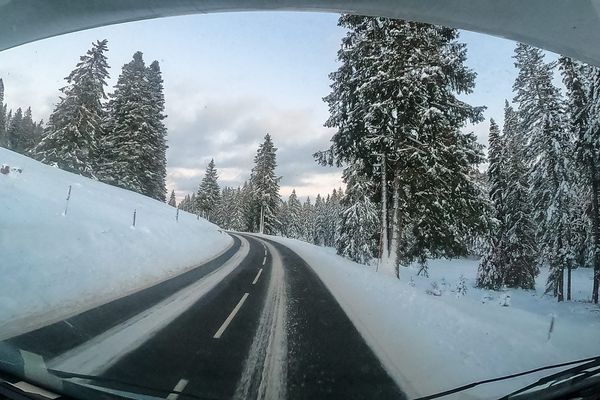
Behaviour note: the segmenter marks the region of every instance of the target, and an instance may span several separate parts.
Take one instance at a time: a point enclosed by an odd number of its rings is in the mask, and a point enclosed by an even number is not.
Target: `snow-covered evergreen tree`
[[[310,198],[308,196],[302,207],[301,219],[303,228],[302,233],[302,240],[312,244],[314,238],[315,232],[315,210]]]
[[[526,154],[525,138],[520,134],[518,116],[511,106],[506,101],[505,108],[505,116],[503,133],[504,151],[506,167],[506,179],[508,183],[504,197],[505,213],[506,245],[499,248],[507,258],[506,265],[502,268],[503,282],[507,287],[518,287],[526,289],[533,289],[535,284],[535,277],[538,273],[536,262],[537,247],[535,237],[535,228],[531,215],[531,210],[528,193],[529,187],[528,170],[526,164]]]
[[[584,120],[578,121],[579,129],[577,143],[580,156],[585,166],[583,177],[585,178],[588,183],[591,190],[591,196],[592,204],[590,217],[592,230],[592,253],[594,270],[594,274],[592,294],[592,302],[598,303],[599,299],[600,277],[600,164],[599,156],[600,154],[600,68],[596,67],[588,67],[589,81],[587,93],[588,106],[583,108],[582,113],[576,114]]]
[[[327,226],[326,215],[326,201],[318,193],[315,199],[314,210],[314,235],[312,241],[313,244],[321,246],[324,246],[325,242],[325,238]]]
[[[275,175],[276,161],[276,151],[277,151],[269,134],[266,134],[263,142],[258,149],[254,159],[254,166],[251,173],[250,182],[253,193],[253,213],[259,218],[254,222],[259,232],[270,234],[276,233],[280,224],[277,220],[278,210],[281,205],[281,200],[279,192],[279,178]]]
[[[566,116],[566,129],[574,142],[575,157],[569,159],[569,166],[572,177],[572,197],[573,204],[569,205],[570,221],[568,228],[568,247],[573,249],[572,259],[567,265],[566,299],[571,301],[571,271],[575,266],[588,264],[588,255],[594,246],[594,241],[591,228],[594,215],[591,192],[590,175],[590,167],[593,163],[586,159],[585,152],[585,146],[581,140],[584,136],[588,125],[588,117],[587,113],[589,102],[587,90],[589,86],[587,73],[590,69],[586,68],[583,64],[565,56],[559,58],[558,62],[566,92],[565,110]],[[594,264],[593,256],[589,263]]]
[[[176,207],[177,205],[175,194],[174,190],[172,190],[168,203],[171,206]]]
[[[23,113],[21,108],[19,107],[14,114],[11,115],[8,122],[8,126],[6,135],[8,148],[15,151],[20,152],[23,120]]]
[[[514,101],[518,105],[519,131],[528,141],[528,162],[530,170],[530,199],[532,203],[533,218],[537,228],[536,238],[539,244],[540,262],[547,262],[551,271],[546,287],[557,296],[559,301],[563,299],[564,287],[563,279],[565,267],[574,256],[569,244],[570,208],[573,204],[572,193],[572,175],[568,164],[573,155],[572,141],[566,128],[559,90],[552,84],[554,63],[545,64],[541,50],[528,45],[518,44],[515,51],[515,65],[519,71],[513,89],[515,93]]]
[[[152,159],[152,171],[154,171],[154,176],[147,183],[150,196],[164,202],[167,191],[166,186],[166,167],[167,163],[166,156],[166,151],[168,147],[166,143],[167,129],[163,122],[166,117],[164,113],[165,107],[165,103],[163,89],[163,81],[159,63],[155,59],[147,69],[147,77],[150,87],[150,92],[152,99],[150,105],[151,109],[149,112],[148,122],[152,127],[152,131],[154,135],[152,139],[156,150]]]
[[[68,85],[61,89],[62,95],[53,112],[50,116],[44,136],[33,152],[37,159],[45,163],[89,177],[94,177],[98,169],[99,143],[103,136],[103,127],[102,123],[104,116],[103,101],[106,97],[104,89],[109,75],[105,52],[108,50],[106,39],[92,44],[92,48],[84,55],[80,57],[80,61],[66,79]]]
[[[344,170],[343,178],[346,185],[346,191],[341,200],[340,211],[340,232],[336,242],[337,253],[361,264],[366,264],[373,258],[377,245],[377,236],[379,224],[379,219],[377,207],[371,200],[374,191],[373,184],[360,172],[361,168],[352,165]]]
[[[150,67],[146,66],[141,52],[135,52],[132,61],[124,65],[108,105],[109,115],[106,124],[107,137],[103,151],[102,179],[108,183],[138,192],[161,201],[165,201],[166,154],[166,130],[162,122],[164,118],[164,99],[162,93],[162,80],[157,63],[153,63]]]
[[[506,174],[507,169],[504,151],[505,143],[500,135],[500,131],[498,126],[492,118],[490,121],[488,158],[489,164],[487,173],[490,190],[489,195],[493,212],[494,224],[492,231],[491,243],[487,252],[481,260],[478,270],[477,277],[477,285],[484,288],[497,290],[503,285],[503,273],[506,269],[508,265],[507,242],[507,228],[505,222],[506,207],[504,203],[506,195],[506,189],[507,185]]]
[[[287,220],[285,223],[287,227],[287,236],[291,238],[302,239],[303,235],[302,233],[303,229],[302,220],[302,205],[299,200],[294,189],[290,195],[286,203],[286,207],[287,213],[286,212]]]
[[[197,209],[201,214],[205,218],[212,222],[216,222],[215,219],[216,217],[215,212],[220,200],[220,189],[217,181],[218,179],[217,171],[215,167],[214,159],[211,159],[206,169],[206,171],[198,190],[196,199]]]
[[[482,150],[474,135],[461,133],[461,128],[468,122],[481,121],[483,108],[472,106],[458,99],[456,95],[472,92],[475,74],[466,67],[466,47],[457,41],[458,32],[453,29],[420,23],[378,18],[344,15],[338,23],[348,31],[338,55],[341,67],[330,75],[333,81],[331,94],[325,98],[330,110],[330,117],[326,125],[337,129],[330,149],[315,155],[322,164],[351,164],[361,159],[364,174],[374,181],[384,182],[382,194],[387,199],[381,203],[383,228],[391,224],[389,243],[384,243],[384,249],[390,249],[386,268],[394,268],[396,252],[404,263],[430,256],[455,256],[467,253],[465,242],[459,239],[485,228],[487,223],[482,219],[487,203],[478,186],[473,181],[473,172],[483,159]],[[380,163],[387,167],[385,176],[378,177],[374,167]],[[401,234],[411,231],[411,241]]]

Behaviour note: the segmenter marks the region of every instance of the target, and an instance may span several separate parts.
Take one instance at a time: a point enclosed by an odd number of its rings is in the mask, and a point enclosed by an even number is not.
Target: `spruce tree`
[[[312,241],[313,244],[320,246],[325,246],[325,238],[327,226],[326,219],[326,200],[323,199],[319,193],[315,199],[314,210],[314,235]]]
[[[62,95],[58,103],[50,117],[43,138],[32,152],[42,162],[86,176],[91,177],[97,176],[99,156],[99,142],[104,138],[102,122],[104,117],[103,101],[106,97],[104,89],[109,75],[105,53],[108,49],[106,39],[92,44],[92,48],[84,55],[80,57],[80,61],[66,79],[68,85],[61,89]]]
[[[171,206],[175,207],[177,206],[175,194],[174,190],[172,190],[168,203]]]
[[[23,116],[22,109],[19,107],[14,114],[10,117],[9,121],[6,135],[8,148],[12,150],[17,152],[21,152],[22,130],[23,120]]]
[[[528,143],[528,163],[530,171],[530,199],[532,203],[533,218],[537,228],[536,236],[539,244],[539,263],[547,262],[551,269],[546,288],[562,301],[564,292],[564,268],[573,256],[569,238],[570,208],[573,204],[572,193],[572,176],[568,163],[573,154],[572,142],[566,129],[559,90],[552,84],[554,63],[545,64],[541,50],[528,45],[518,44],[515,50],[515,65],[519,71],[513,89],[515,93],[514,101],[518,104],[519,130]]]
[[[300,239],[303,237],[302,233],[303,227],[301,217],[302,219],[302,206],[296,194],[295,189],[293,189],[288,199],[287,204],[287,219],[286,223],[287,227],[287,236],[291,238]]]
[[[216,222],[216,213],[215,215],[220,198],[220,189],[217,181],[218,177],[216,168],[215,167],[214,159],[211,159],[206,169],[205,175],[198,189],[196,200],[196,209],[200,212],[203,217],[212,222]]]
[[[490,244],[488,251],[482,259],[478,269],[477,278],[477,285],[484,288],[497,290],[503,285],[503,271],[505,271],[508,265],[507,254],[507,233],[505,215],[506,210],[505,203],[507,182],[505,174],[507,169],[506,162],[503,151],[505,145],[498,126],[492,118],[490,121],[488,158],[489,164],[487,174],[490,188],[489,195],[493,212],[494,222]]]
[[[103,150],[102,178],[105,182],[137,192],[164,202],[166,194],[165,180],[166,174],[166,130],[163,123],[164,99],[162,92],[162,80],[158,63],[152,63],[150,67],[146,67],[142,53],[138,51],[133,56],[132,61],[124,65],[108,105],[109,114],[106,123],[107,138]]]
[[[315,232],[315,209],[311,201],[310,197],[307,198],[302,207],[302,223],[303,227],[302,234],[302,240],[303,240],[309,243],[313,243]]]
[[[346,185],[346,191],[341,200],[340,215],[340,233],[336,243],[337,253],[360,264],[368,264],[375,252],[377,244],[377,234],[379,223],[379,219],[376,205],[372,202],[371,198],[374,194],[374,187],[355,165],[344,170],[343,178]]]
[[[158,61],[153,61],[147,69],[147,77],[150,87],[150,92],[152,99],[149,112],[148,122],[152,127],[153,136],[152,140],[155,148],[154,156],[152,160],[152,169],[155,173],[153,177],[147,183],[148,189],[151,197],[164,201],[167,192],[166,187],[166,151],[168,147],[166,143],[167,130],[163,120],[167,117],[164,113],[165,103],[163,89],[163,79]]]
[[[277,220],[278,210],[281,204],[281,200],[279,192],[279,177],[276,176],[275,169],[277,165],[276,158],[276,151],[277,151],[269,134],[266,134],[263,142],[258,149],[254,159],[254,166],[251,174],[250,183],[252,190],[254,216],[259,218],[253,223],[260,233],[273,234],[278,231],[279,221]]]
[[[529,185],[528,170],[526,164],[526,151],[525,138],[520,134],[518,116],[511,106],[506,101],[505,106],[505,115],[503,136],[504,140],[504,151],[506,167],[506,178],[507,184],[504,198],[505,212],[504,224],[506,232],[506,245],[499,248],[506,257],[505,266],[502,267],[503,283],[509,287],[533,289],[535,285],[535,278],[538,273],[538,268],[536,262],[537,247],[535,237],[535,227],[531,215],[531,208],[529,200]]]
[[[585,164],[585,177],[591,188],[592,205],[590,218],[592,227],[592,249],[594,273],[592,296],[592,303],[599,303],[600,273],[600,159],[598,159],[600,152],[600,68],[596,67],[589,67],[589,84],[587,92],[588,106],[584,108],[585,114],[581,115],[585,122],[581,122],[583,127],[579,132],[579,136],[577,142],[580,156]]]
[[[483,160],[482,149],[473,134],[463,134],[460,129],[468,122],[479,122],[482,118],[482,108],[472,106],[458,99],[458,95],[473,91],[475,73],[466,67],[466,46],[458,42],[458,30],[432,25],[391,19],[343,15],[338,23],[348,31],[338,55],[341,67],[330,75],[332,92],[325,98],[331,114],[325,126],[336,128],[331,149],[316,154],[317,160],[324,164],[350,165],[360,160],[364,175],[380,186],[383,234],[387,237],[387,226],[391,225],[389,239],[382,245],[387,255],[386,269],[394,268],[397,276],[396,253],[403,264],[430,256],[457,256],[468,253],[464,241],[458,239],[484,230],[487,224],[480,216],[486,211],[487,203],[477,184],[473,180],[473,172]],[[405,232],[411,232],[410,241]],[[377,171],[377,164],[383,167]]]

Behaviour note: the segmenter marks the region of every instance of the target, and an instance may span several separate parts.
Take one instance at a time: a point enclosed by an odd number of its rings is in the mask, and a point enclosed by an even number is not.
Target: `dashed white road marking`
[[[180,380],[174,388],[173,391],[176,392],[182,392],[189,382],[188,380],[184,379],[180,379]],[[166,400],[177,400],[179,396],[179,393],[172,393],[167,396]]]
[[[262,263],[263,267],[266,263],[266,256],[265,256]]]
[[[264,255],[267,256],[267,251],[265,247]]]
[[[261,268],[260,268],[253,282],[252,281],[252,285],[255,285],[257,282],[262,273],[263,269]]]
[[[246,300],[249,295],[249,293],[245,293],[227,318],[213,337],[215,339],[219,339],[227,328],[235,316]]]

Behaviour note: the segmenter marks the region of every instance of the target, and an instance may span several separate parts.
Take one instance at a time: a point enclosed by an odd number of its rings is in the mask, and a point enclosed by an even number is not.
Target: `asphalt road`
[[[81,386],[109,388],[115,394],[126,391],[175,400],[179,399],[405,399],[401,390],[392,380],[335,299],[309,266],[291,250],[280,244],[246,235],[235,235],[233,247],[212,261],[162,283],[59,322],[0,343],[0,352],[18,348],[22,359],[30,358],[29,353],[40,355],[51,370],[66,371],[63,377],[70,378],[64,389],[70,392],[80,390]]]

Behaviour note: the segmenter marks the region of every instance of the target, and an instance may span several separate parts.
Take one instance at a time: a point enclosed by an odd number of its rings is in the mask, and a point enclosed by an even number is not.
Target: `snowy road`
[[[68,372],[73,383],[109,387],[113,390],[133,391],[163,398],[209,398],[370,399],[400,399],[404,396],[333,297],[309,266],[296,254],[283,245],[247,235],[235,234],[233,246],[215,260],[160,284],[51,325],[8,340],[7,344],[21,349],[20,359],[28,359],[29,353],[40,354],[49,369]],[[95,380],[77,378],[85,375],[100,377]]]

